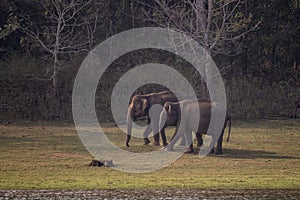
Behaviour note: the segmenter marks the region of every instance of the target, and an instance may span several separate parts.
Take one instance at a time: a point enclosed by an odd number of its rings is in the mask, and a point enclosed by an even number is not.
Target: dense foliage
[[[129,29],[147,26],[159,26],[180,29],[195,38],[208,49],[221,72],[225,82],[228,99],[228,106],[236,118],[270,117],[289,117],[295,113],[295,103],[300,99],[300,69],[299,65],[300,61],[300,17],[299,0],[272,0],[256,1],[252,0],[230,1],[223,0],[213,1],[213,6],[227,4],[226,9],[235,9],[226,23],[226,30],[223,35],[224,40],[220,40],[215,49],[211,48],[209,41],[218,38],[220,34],[216,28],[212,27],[208,35],[204,35],[193,26],[193,17],[197,17],[192,11],[191,5],[198,1],[161,1],[157,0],[149,1],[125,0],[118,1],[100,0],[83,1],[79,0],[65,1],[57,0],[53,1],[47,0],[38,1],[34,0],[5,0],[0,3],[0,114],[2,120],[25,119],[37,120],[72,119],[71,104],[72,85],[78,69],[82,61],[89,51],[96,45],[113,35]],[[99,82],[96,98],[97,108],[102,113],[101,120],[111,120],[110,103],[110,96],[114,85],[120,76],[133,67],[150,61],[162,63],[172,66],[184,74],[197,90],[199,96],[206,96],[200,76],[195,74],[191,66],[175,56],[165,52],[144,50],[137,52],[133,52],[121,57],[114,62]],[[162,88],[147,85],[139,90],[145,92],[157,91]],[[172,8],[181,18],[172,15],[171,9],[168,16],[167,8]],[[215,13],[215,23],[220,22],[219,13]],[[203,8],[209,7],[211,1],[206,0]],[[180,26],[176,26],[176,20],[182,21]],[[187,24],[189,19],[191,23]]]

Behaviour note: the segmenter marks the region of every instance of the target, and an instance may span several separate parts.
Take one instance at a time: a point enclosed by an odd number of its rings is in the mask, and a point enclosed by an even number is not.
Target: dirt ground
[[[221,190],[177,189],[170,189],[160,190],[154,189],[144,190],[119,189],[115,190],[46,190],[0,190],[0,199],[247,199],[251,200],[256,199],[264,200],[279,199],[300,199],[300,190],[240,190]]]

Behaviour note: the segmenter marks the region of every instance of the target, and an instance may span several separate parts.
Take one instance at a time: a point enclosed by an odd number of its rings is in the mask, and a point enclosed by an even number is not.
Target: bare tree
[[[248,25],[251,19],[251,16],[245,16],[238,10],[241,6],[241,0],[222,0],[218,1],[208,0],[186,0],[178,1],[158,0],[154,0],[154,3],[150,4],[146,4],[141,1],[137,1],[141,4],[149,8],[145,10],[145,14],[150,21],[159,26],[167,28],[172,28],[185,33],[197,41],[213,56],[217,54],[223,54],[230,55],[239,53],[238,39],[239,39],[249,32],[255,30],[258,26],[260,22],[250,27]],[[235,51],[231,52],[234,49],[231,47],[235,47]],[[230,46],[230,50],[228,52],[228,46]]]
[[[47,72],[51,72],[51,76],[48,80],[52,80],[54,95],[57,95],[59,76],[60,71],[67,66],[63,66],[62,62],[65,57],[82,52],[86,52],[90,51],[94,44],[94,36],[98,27],[98,11],[93,0],[86,1],[82,0],[63,1],[57,0],[42,0],[41,3],[44,15],[44,23],[41,25],[36,24],[34,20],[28,15],[20,15],[21,21],[20,29],[24,32],[33,39],[33,40],[41,49],[47,53],[52,61],[52,67]]]
[[[213,57],[218,54],[223,54],[231,56],[241,52],[241,45],[239,41],[244,35],[254,30],[259,26],[260,22],[251,26],[249,25],[251,21],[251,16],[246,16],[239,10],[242,6],[240,0],[221,0],[217,1],[209,0],[186,0],[178,1],[158,0],[154,0],[150,5],[141,1],[137,1],[145,7],[144,13],[149,21],[158,26],[166,28],[171,28],[186,34],[201,44],[206,50],[211,57]],[[201,80],[204,90],[205,95],[208,96],[208,93],[206,85],[210,80],[211,73],[209,67],[205,66],[205,75],[204,80]],[[178,37],[174,39],[178,41]]]

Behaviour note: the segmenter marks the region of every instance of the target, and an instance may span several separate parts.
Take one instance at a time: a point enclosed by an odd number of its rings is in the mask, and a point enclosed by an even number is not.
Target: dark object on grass
[[[88,165],[91,166],[97,166],[99,167],[103,166],[108,167],[112,167],[114,166],[112,160],[94,160],[96,159],[92,160],[90,164]]]

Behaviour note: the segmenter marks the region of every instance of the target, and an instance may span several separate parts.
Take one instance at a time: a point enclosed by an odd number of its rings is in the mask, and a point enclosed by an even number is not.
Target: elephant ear
[[[144,98],[141,98],[142,104],[142,110],[145,111],[145,110],[148,106],[148,100]]]

